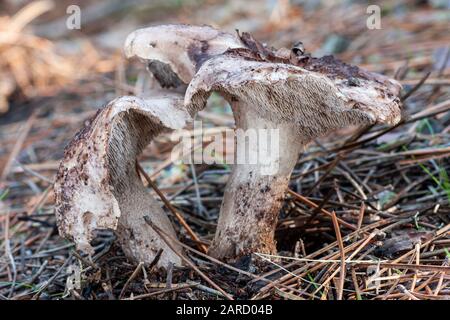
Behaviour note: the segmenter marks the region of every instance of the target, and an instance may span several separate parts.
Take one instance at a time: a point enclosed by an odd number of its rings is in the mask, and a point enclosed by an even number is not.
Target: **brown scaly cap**
[[[331,130],[351,125],[379,123],[396,124],[401,118],[399,94],[401,87],[399,83],[386,77],[364,71],[354,66],[350,66],[330,57],[312,59],[302,67],[287,63],[266,61],[243,49],[229,51],[222,55],[214,57],[204,63],[191,82],[186,92],[185,103],[191,113],[203,109],[211,92],[217,91],[227,96],[229,100],[238,100],[243,102],[261,117],[278,122],[295,122],[298,126],[300,134],[309,139],[325,134]]]

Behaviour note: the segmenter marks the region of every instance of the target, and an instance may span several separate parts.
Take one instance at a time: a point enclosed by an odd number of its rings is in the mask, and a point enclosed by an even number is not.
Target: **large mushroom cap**
[[[236,36],[219,31],[211,27],[207,26],[175,25],[160,25],[136,30],[129,35],[125,41],[124,50],[127,57],[130,58],[135,56],[148,61],[150,69],[163,87],[178,87],[181,83],[188,84],[197,70],[197,66],[212,56],[223,53],[229,48],[235,48],[242,47],[242,43]]]
[[[143,99],[127,96],[116,99],[100,110],[91,122],[82,130],[77,135],[66,148],[64,158],[60,166],[54,188],[56,196],[56,214],[58,227],[61,235],[74,241],[78,249],[91,254],[93,250],[90,243],[94,236],[96,230],[103,229],[119,230],[119,238],[126,253],[137,261],[150,262],[158,248],[166,248],[159,262],[163,265],[169,261],[178,261],[179,259],[145,223],[143,219],[143,215],[149,215],[154,223],[166,231],[173,234],[169,220],[156,200],[147,193],[136,171],[135,160],[143,148],[158,134],[166,128],[175,129],[182,128],[190,117],[183,109],[181,97],[173,95]]]
[[[225,191],[215,237],[209,251],[212,256],[232,261],[241,256],[253,252],[273,254],[277,251],[274,237],[278,215],[289,179],[302,149],[310,140],[336,129],[352,125],[383,123],[395,124],[400,120],[400,102],[399,95],[401,87],[397,82],[343,63],[331,57],[313,58],[304,54],[304,49],[297,44],[292,50],[274,50],[263,45],[244,33],[241,38],[246,48],[231,49],[206,61],[200,68],[188,86],[185,97],[186,108],[193,114],[204,107],[211,92],[218,91],[230,102],[234,115],[237,129],[255,133],[261,129],[263,134],[249,142],[245,136],[237,134],[235,141],[237,153],[244,155],[251,153],[263,161],[250,162],[243,156],[244,161],[237,161],[234,165]],[[275,135],[269,134],[274,129]]]
[[[401,87],[399,83],[380,75],[376,75],[345,64],[337,60],[326,58],[312,60],[310,64],[301,67],[286,63],[263,61],[249,56],[248,52],[237,50],[214,57],[203,64],[189,85],[185,97],[185,104],[191,113],[203,108],[211,92],[218,91],[225,95],[231,101],[240,100],[242,108],[248,108],[263,118],[275,121],[296,123],[304,138],[313,138],[335,129],[349,125],[381,123],[396,124],[401,118],[399,94]]]

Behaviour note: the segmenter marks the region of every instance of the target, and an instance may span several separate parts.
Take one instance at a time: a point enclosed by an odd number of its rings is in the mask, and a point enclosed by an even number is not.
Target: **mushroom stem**
[[[111,178],[112,192],[118,203],[121,214],[119,218],[116,232],[117,238],[123,250],[128,257],[136,262],[143,262],[147,264],[152,262],[160,248],[164,250],[159,262],[159,266],[165,266],[170,262],[176,264],[181,264],[179,257],[172,251],[153,229],[145,223],[144,216],[150,215],[154,224],[175,237],[175,232],[167,215],[159,204],[149,193],[142,182],[135,165],[135,160],[142,150],[163,128],[157,121],[161,119],[153,120],[150,116],[140,109],[129,107],[134,103],[139,106],[138,98],[126,100],[122,99],[115,103],[120,106],[120,101],[129,109],[120,113],[112,120],[113,126],[109,140],[108,149],[108,155]],[[150,103],[157,103],[155,98]]]
[[[153,223],[174,237],[177,236],[167,215],[161,207],[149,193],[143,185],[136,183],[127,190],[127,192],[117,196],[119,205],[123,210],[118,222],[116,233],[117,239],[122,249],[127,257],[136,262],[143,262],[147,264],[151,263],[154,259],[159,249],[164,249],[163,253],[157,265],[166,267],[169,262],[177,265],[181,265],[180,259],[160,238],[158,234],[144,222],[144,216],[150,215]],[[132,181],[139,181],[137,175],[133,174]]]
[[[250,136],[252,132],[258,139],[256,144],[247,141],[243,144],[243,137],[237,134],[236,155],[243,155],[247,152],[257,155],[257,164],[239,163],[234,165],[225,192],[215,238],[209,252],[214,257],[227,260],[255,252],[270,254],[276,253],[276,245],[274,237],[278,214],[282,205],[285,192],[293,169],[305,142],[294,134],[296,130],[295,125],[287,123],[281,124],[262,118],[255,112],[249,112],[249,110],[257,110],[257,108],[246,108],[242,102],[233,102],[232,107],[235,117],[236,127],[245,131]]]

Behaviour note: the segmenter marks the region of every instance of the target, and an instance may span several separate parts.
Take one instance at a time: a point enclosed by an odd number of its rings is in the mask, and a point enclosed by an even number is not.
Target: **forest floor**
[[[436,1],[378,1],[382,10],[381,29],[367,29],[367,5],[362,1],[345,1],[346,5],[322,1],[255,1],[79,1],[85,21],[80,31],[65,28],[66,6],[74,1],[59,1],[51,10],[47,2],[40,2],[20,13],[12,0],[0,5],[0,228],[0,299],[224,299],[224,292],[236,299],[367,299],[433,300],[450,298],[450,10],[440,7]],[[138,93],[148,74],[138,61],[126,61],[120,49],[128,32],[145,25],[170,22],[212,25],[232,33],[236,29],[249,32],[257,39],[276,47],[288,47],[300,39],[314,55],[333,54],[343,61],[396,78],[403,84],[403,120],[394,127],[348,128],[309,144],[296,165],[279,219],[276,235],[278,256],[269,256],[256,253],[232,266],[218,263],[195,252],[195,244],[177,220],[171,216],[180,239],[190,248],[185,251],[196,267],[173,268],[167,272],[129,262],[115,243],[112,232],[102,231],[94,242],[95,254],[91,259],[75,251],[73,243],[60,237],[55,224],[53,183],[65,146],[88,119],[109,101],[118,96]],[[202,241],[209,244],[213,237],[224,189],[230,170],[227,165],[191,166],[170,160],[170,151],[174,144],[164,133],[145,149],[139,160],[142,166],[157,182],[159,187]],[[197,117],[208,127],[233,127],[233,117],[222,98],[215,96]],[[81,288],[68,290],[67,278],[76,269],[81,271]],[[334,213],[346,224],[339,226],[340,238],[330,216]],[[210,281],[198,275],[201,270]],[[20,36],[11,38],[7,32]]]

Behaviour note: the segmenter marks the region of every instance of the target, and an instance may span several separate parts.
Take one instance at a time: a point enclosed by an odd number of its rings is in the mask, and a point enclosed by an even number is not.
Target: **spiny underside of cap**
[[[382,123],[394,124],[401,120],[401,108],[399,96],[401,88],[399,83],[384,76],[368,72],[357,67],[346,64],[330,56],[319,58],[306,57],[301,59],[294,59],[264,46],[245,33],[243,35],[246,48],[229,49],[222,55],[213,57],[202,65],[188,87],[185,98],[185,103],[191,114],[203,109],[211,92],[216,91],[221,92],[230,101],[241,101],[243,108],[251,109],[258,115],[270,120],[282,122],[296,122],[300,132],[307,140],[325,134],[331,130],[351,125]]]
[[[109,229],[114,230],[118,228],[119,219],[126,209],[126,196],[131,198],[141,191],[142,185],[135,170],[135,158],[141,151],[158,133],[167,128],[182,128],[189,119],[189,115],[182,109],[182,97],[166,96],[147,100],[131,97],[118,98],[99,111],[91,121],[82,129],[65,149],[65,154],[60,166],[54,188],[56,199],[56,216],[60,234],[65,237],[74,240],[79,250],[92,254],[93,250],[90,243],[94,236],[96,230]],[[144,203],[148,204],[150,197],[144,194],[145,199]],[[150,206],[154,206],[154,201],[150,201]],[[153,209],[158,209],[156,204]]]

